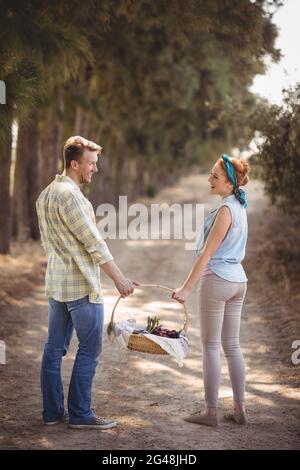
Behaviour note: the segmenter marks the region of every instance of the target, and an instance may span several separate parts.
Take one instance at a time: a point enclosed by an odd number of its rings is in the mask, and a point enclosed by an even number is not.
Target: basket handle
[[[188,309],[186,303],[182,304],[184,311],[184,320],[183,329],[186,333],[187,332],[188,326],[188,315],[189,317]],[[144,287],[153,287],[162,289],[166,290],[170,292],[172,292],[175,290],[168,287],[160,285],[152,284],[141,284],[135,288]],[[114,321],[115,311],[117,306],[119,302],[123,297],[120,295],[115,304],[112,311],[111,320],[110,324],[114,331],[115,322],[114,324]]]

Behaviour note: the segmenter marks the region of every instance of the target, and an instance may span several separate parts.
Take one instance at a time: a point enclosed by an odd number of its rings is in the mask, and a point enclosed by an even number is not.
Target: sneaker
[[[51,421],[44,421],[44,424],[49,426],[50,425],[54,425],[62,423],[68,423],[69,419],[68,411],[65,411],[63,417],[57,420]]]
[[[105,419],[97,416],[93,416],[87,421],[83,423],[79,424],[75,424],[69,423],[68,427],[74,429],[95,429],[104,430],[116,427],[117,426],[117,422],[111,419]]]

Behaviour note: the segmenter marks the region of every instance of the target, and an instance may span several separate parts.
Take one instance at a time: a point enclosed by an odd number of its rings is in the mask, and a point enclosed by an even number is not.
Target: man
[[[69,418],[69,428],[80,428],[107,429],[117,426],[116,420],[105,419],[96,415],[91,407],[92,391],[92,383],[102,346],[103,322],[104,316],[99,267],[113,280],[119,293],[124,297],[132,294],[137,283],[125,278],[115,263],[109,249],[97,230],[95,216],[92,205],[80,190],[81,183],[90,183],[93,175],[98,172],[97,166],[98,156],[102,150],[100,146],[79,136],[75,136],[68,139],[64,147],[64,170],[62,175],[56,175],[55,180],[43,190],[37,200],[36,205],[42,243],[48,258],[46,277],[46,294],[48,298],[48,337],[45,345],[41,370],[41,384],[43,399],[43,418],[45,425],[56,424]],[[61,376],[61,366],[62,358],[67,352],[73,331],[74,327],[79,343],[69,388],[68,401],[68,414],[64,408],[64,397]]]

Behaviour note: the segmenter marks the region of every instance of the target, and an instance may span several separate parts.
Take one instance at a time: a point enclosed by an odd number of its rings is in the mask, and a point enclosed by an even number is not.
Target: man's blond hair
[[[95,151],[99,154],[101,154],[102,148],[101,146],[80,136],[72,136],[65,142],[63,154],[65,166],[65,168],[69,168],[72,160],[79,161],[82,156],[85,149],[87,149],[91,151]]]

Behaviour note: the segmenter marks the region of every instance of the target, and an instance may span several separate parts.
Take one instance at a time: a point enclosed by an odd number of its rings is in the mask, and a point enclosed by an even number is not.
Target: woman
[[[247,287],[247,278],[240,261],[244,260],[248,230],[246,209],[247,205],[245,193],[240,187],[249,181],[248,174],[250,170],[248,163],[244,160],[231,159],[227,155],[223,155],[215,164],[208,179],[210,186],[210,193],[219,195],[222,200],[220,206],[212,211],[205,219],[204,228],[204,247],[183,285],[173,292],[172,297],[181,303],[185,302],[188,296],[201,277],[199,293],[201,336],[203,347],[203,369],[206,409],[204,413],[199,412],[185,418],[186,421],[215,427],[219,423],[218,410],[218,395],[221,372],[220,348],[221,342],[227,360],[234,400],[234,413],[225,417],[239,424],[247,424],[247,418],[244,401],[245,385],[245,371],[243,357],[239,343],[240,318]]]

